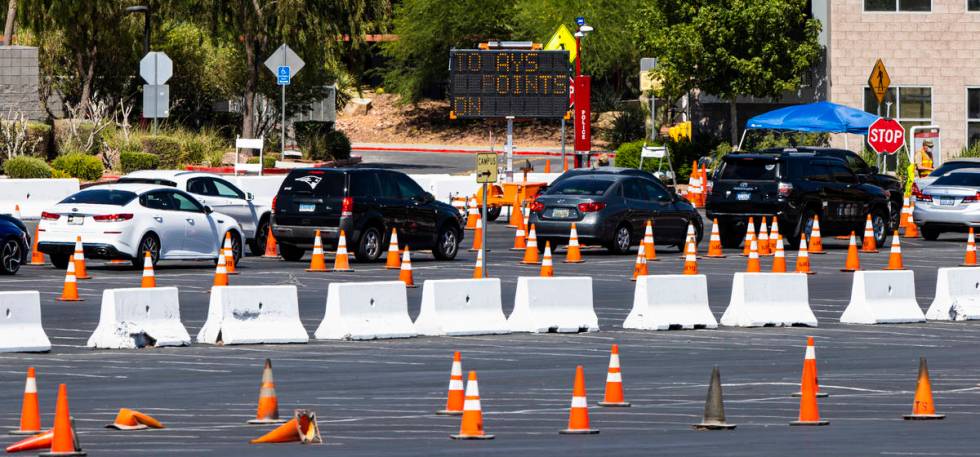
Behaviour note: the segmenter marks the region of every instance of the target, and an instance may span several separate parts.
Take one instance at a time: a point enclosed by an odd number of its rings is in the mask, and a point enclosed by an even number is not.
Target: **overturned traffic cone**
[[[326,272],[328,271],[324,254],[321,235],[319,229],[315,233],[314,242],[311,260],[309,268],[306,270],[309,272]]]
[[[876,245],[874,230],[870,214],[867,215],[861,249],[861,253],[875,253],[879,252]]]
[[[67,388],[65,384],[60,384],[59,386],[51,445],[49,452],[40,453],[39,456],[84,456],[86,455],[82,450],[77,436],[74,431],[74,425],[70,413],[67,392]]]
[[[29,367],[27,371],[20,419],[19,428],[8,433],[14,435],[34,435],[41,432],[41,422],[39,410],[39,404],[35,371],[35,367]]]
[[[974,234],[974,230],[971,226],[969,230],[967,242],[966,251],[963,262],[961,266],[977,266],[977,258],[975,238]]]
[[[86,263],[84,255],[82,239],[81,236],[77,236],[73,254],[72,261],[75,265],[75,273],[76,279],[81,280],[91,279],[91,276],[87,275]]]
[[[77,280],[75,272],[76,264],[69,260],[64,281],[63,294],[56,300],[63,301],[83,301],[79,296],[77,285]]]
[[[714,218],[712,224],[712,229],[710,235],[708,252],[706,257],[711,258],[725,258],[722,248],[717,218]]]
[[[546,241],[546,244],[544,252],[539,276],[542,277],[553,277],[554,275],[552,252],[550,246],[550,241]]]
[[[684,275],[694,275],[698,274],[696,249],[694,245],[694,241],[689,239],[686,244],[685,253],[685,260],[683,272]]]
[[[344,230],[340,230],[336,254],[335,255],[334,265],[331,271],[338,272],[352,272],[355,270],[351,269],[349,255],[346,245],[346,238]]]
[[[272,231],[271,226],[267,230],[265,249],[264,254],[261,256],[264,258],[277,258],[279,257],[277,249],[277,241]]]
[[[892,239],[890,250],[889,263],[885,270],[904,270],[903,260],[899,238],[898,230],[895,230]]]
[[[141,284],[141,288],[155,288],[156,286],[155,275],[151,253],[148,251],[146,251],[144,257],[144,264],[142,277]]]
[[[577,233],[576,224],[572,223],[570,231],[569,243],[566,247],[566,257],[564,261],[566,263],[580,263],[584,262],[582,256]]]
[[[441,415],[463,415],[464,407],[465,398],[463,381],[462,377],[461,356],[460,352],[456,351],[453,355],[446,405],[445,409],[437,411],[436,414]]]
[[[775,237],[776,243],[772,267],[772,272],[777,273],[784,273],[787,271],[786,267],[785,252],[781,234],[777,233]]]
[[[19,441],[5,448],[5,452],[11,453],[50,448],[53,440],[54,433],[53,428],[45,432],[35,434],[32,436]]]
[[[466,230],[472,230],[476,228],[476,221],[479,216],[479,212],[477,208],[477,204],[475,196],[471,196],[467,204],[467,211],[468,211],[466,224],[465,227]]]
[[[742,255],[748,257],[751,251],[751,244],[752,240],[756,239],[754,221],[753,217],[750,216],[747,224]]]
[[[308,410],[298,409],[294,411],[292,419],[257,439],[250,440],[251,444],[298,442],[302,444],[321,443],[323,442],[318,426],[315,412]]]
[[[830,421],[821,420],[820,418],[817,400],[817,390],[816,363],[809,364],[805,363],[804,365],[801,386],[800,407],[798,419],[790,422],[790,425],[799,426],[817,426],[828,425]]]
[[[560,434],[596,434],[600,431],[590,428],[589,418],[583,367],[579,364],[576,368],[576,372],[574,380],[573,391],[568,424],[567,428],[559,431]]]
[[[757,240],[758,252],[758,256],[768,256],[772,254],[772,252],[769,247],[769,236],[766,217],[763,217],[759,227],[759,232]]]
[[[647,261],[645,255],[645,246],[641,243],[638,249],[636,260],[634,265],[634,269],[632,277],[632,281],[635,281],[641,276],[649,275]]]
[[[391,270],[400,269],[401,267],[400,252],[398,246],[399,245],[396,228],[392,228],[388,250],[386,256],[386,263],[385,268]]]
[[[945,418],[945,414],[936,414],[933,399],[927,364],[925,357],[920,357],[917,385],[914,400],[912,414],[902,416],[906,420],[940,420]]]
[[[525,250],[527,247],[526,233],[524,227],[517,227],[515,231],[515,235],[513,247],[510,249],[516,251]]]
[[[733,430],[737,425],[727,423],[724,411],[722,389],[719,370],[716,365],[712,371],[705,403],[703,419],[701,423],[691,426],[697,430]]]
[[[822,240],[819,223],[819,216],[814,215],[809,241],[809,246],[808,250],[809,254],[826,254],[822,246]]]
[[[649,219],[646,222],[646,226],[643,241],[645,255],[647,262],[653,261],[657,261],[655,244],[652,223]]]
[[[237,275],[235,261],[232,246],[231,234],[228,231],[225,235],[224,244],[222,254],[225,258],[225,263],[228,276],[229,275]]]
[[[32,253],[31,260],[29,265],[36,266],[40,266],[45,265],[44,257],[43,253],[39,251],[38,247],[39,239],[39,226],[36,226],[32,243]]]
[[[403,282],[407,288],[413,288],[417,287],[414,282],[409,246],[406,244],[403,254],[399,276],[399,280]]]
[[[759,257],[758,252],[758,241],[754,239],[750,243],[750,253],[747,261],[746,272],[761,272],[761,266]]]
[[[273,424],[286,422],[279,418],[278,403],[271,363],[271,360],[267,358],[263,369],[256,418],[246,422],[249,424]]]
[[[121,408],[113,422],[105,427],[120,430],[142,430],[150,428],[159,429],[165,428],[161,422],[153,417],[138,411],[126,408]]]
[[[451,439],[478,440],[493,439],[494,435],[486,434],[483,426],[482,411],[476,372],[471,370],[468,375],[468,380],[465,391],[464,403],[461,424],[459,433],[454,435],[450,435]]]
[[[213,282],[213,286],[229,286],[229,281],[226,268],[225,259],[224,255],[219,255],[216,266],[214,279]]]
[[[630,403],[625,401],[623,389],[618,344],[612,344],[606,382],[604,400],[598,403],[601,407],[629,407]]]
[[[829,396],[829,394],[824,392],[820,392],[819,385],[819,381],[815,350],[814,340],[813,337],[808,337],[805,353],[803,369],[801,377],[801,386],[802,386],[808,373],[812,372],[813,376],[816,393],[816,397],[820,398]],[[802,392],[797,392],[792,395],[798,397],[802,395]]]
[[[860,263],[858,253],[858,249],[856,243],[856,238],[853,230],[850,234],[848,250],[844,268],[840,270],[844,272],[852,272],[860,270]]]
[[[483,278],[484,273],[483,250],[477,252],[477,256],[473,273],[473,279],[479,279]]]
[[[527,244],[523,258],[521,262],[523,264],[540,264],[535,227],[532,223],[530,228],[527,240]]]
[[[769,244],[770,252],[775,253],[777,239],[781,235],[778,224],[778,217],[773,215],[772,221],[769,232]]]
[[[475,252],[481,250],[482,246],[483,230],[483,223],[482,219],[478,216],[476,224],[473,235],[473,242],[470,251]]]
[[[904,232],[904,238],[916,238],[920,236],[919,232],[918,227],[915,223],[914,218],[914,208],[915,204],[913,201],[910,205],[909,211],[906,215],[906,226]]]

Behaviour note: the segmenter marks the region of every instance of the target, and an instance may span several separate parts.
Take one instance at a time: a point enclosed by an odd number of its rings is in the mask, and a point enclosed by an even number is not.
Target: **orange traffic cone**
[[[688,239],[685,250],[685,260],[683,274],[688,275],[694,275],[698,274],[697,260],[696,249],[693,240]]]
[[[643,241],[645,255],[647,262],[653,261],[657,261],[655,244],[652,225],[652,221],[648,219],[646,222],[646,226]]]
[[[525,250],[527,247],[526,235],[524,227],[517,227],[515,231],[514,246],[510,249],[516,251]]]
[[[479,279],[483,278],[483,250],[477,252],[477,256],[475,265],[473,273],[473,279]]]
[[[559,431],[560,434],[598,434],[598,430],[590,428],[583,367],[579,364],[576,368],[568,426],[567,428]]]
[[[818,373],[815,352],[814,338],[808,336],[804,359],[803,374],[800,376],[806,376],[809,369],[813,373],[816,392],[816,397],[820,398],[829,397],[829,394],[824,392],[820,392],[819,388]],[[800,397],[803,393],[797,392],[792,395],[795,397]],[[801,387],[805,381],[804,377],[801,377]]]
[[[483,226],[482,219],[478,216],[473,234],[473,242],[470,251],[473,252],[479,251],[482,247],[482,240]]]
[[[896,229],[893,234],[888,265],[885,269],[888,270],[904,270],[903,260],[901,250],[898,230]]]
[[[468,209],[467,219],[465,229],[468,230],[472,230],[476,228],[476,221],[479,216],[479,213],[475,196],[471,196],[469,200],[467,205]]]
[[[346,246],[346,240],[345,231],[341,229],[338,241],[337,250],[335,255],[334,268],[330,271],[339,272],[354,272],[350,265],[349,256]]]
[[[68,262],[62,295],[56,300],[63,301],[84,301],[79,297],[77,285],[77,279],[75,273],[76,264],[72,261]]]
[[[761,266],[759,257],[758,252],[758,241],[754,239],[750,243],[750,253],[747,261],[746,272],[761,272]]]
[[[977,266],[977,257],[974,230],[972,227],[970,227],[968,237],[966,251],[963,263],[962,262],[961,266]]]
[[[568,158],[566,157],[564,158],[563,159],[563,172],[564,172],[568,171],[569,167]]]
[[[759,229],[759,234],[757,239],[758,253],[759,256],[767,256],[773,254],[769,248],[769,235],[767,225],[766,217],[763,217]]]
[[[904,237],[909,238],[916,238],[920,236],[919,232],[918,227],[915,223],[914,218],[914,209],[915,203],[911,202],[907,215],[906,220],[906,225],[904,233]]]
[[[706,256],[709,258],[722,258],[726,257],[723,252],[718,225],[717,218],[713,219],[712,228],[710,236],[708,252]]]
[[[32,246],[32,255],[30,265],[35,266],[40,266],[45,265],[44,254],[38,250],[39,236],[39,231],[37,225],[35,228]]]
[[[532,223],[530,227],[529,234],[527,240],[527,246],[525,250],[524,256],[521,262],[523,264],[540,264],[536,235],[535,227]]]
[[[315,233],[314,242],[310,266],[307,270],[309,272],[325,272],[329,271],[326,266],[321,235],[319,229]]]
[[[57,399],[52,441],[50,451],[38,454],[41,456],[83,456],[87,455],[81,449],[77,436],[74,431],[73,421],[70,415],[66,384],[60,384]]]
[[[389,245],[386,257],[386,263],[385,268],[390,270],[401,269],[400,252],[398,246],[399,245],[396,228],[392,228]]]
[[[814,274],[811,270],[809,256],[805,234],[800,234],[800,243],[798,253],[796,260],[795,269],[795,273]]]
[[[302,444],[319,443],[323,442],[322,438],[320,434],[315,412],[307,410],[296,409],[292,419],[257,439],[250,440],[250,444],[279,443],[294,442],[298,441]]]
[[[815,362],[810,364],[804,363],[801,387],[800,408],[798,420],[790,422],[790,425],[803,426],[803,425],[816,426],[828,425],[830,421],[821,420],[819,414],[817,399],[817,381],[816,366]]]
[[[875,236],[870,214],[867,215],[861,249],[861,253],[875,253],[879,252],[876,245]]]
[[[522,205],[521,204],[520,192],[515,192],[515,196],[510,209],[510,217],[508,222],[508,226],[512,228],[516,228],[520,226],[523,222],[523,215],[521,209]]]
[[[809,254],[826,254],[822,246],[822,238],[820,232],[819,217],[815,215],[813,219],[813,222],[809,240]]]
[[[648,275],[648,268],[647,261],[645,257],[645,246],[641,243],[638,248],[638,250],[633,272],[632,281],[636,281],[638,277]]]
[[[141,283],[141,288],[152,288],[156,287],[155,274],[153,266],[152,257],[150,252],[146,250],[144,257],[144,262],[143,273]]]
[[[778,224],[778,216],[773,216],[769,231],[769,248],[770,252],[775,253],[777,237],[779,235],[781,235]]]
[[[83,245],[81,236],[77,236],[73,256],[73,262],[75,265],[75,273],[76,279],[81,280],[91,279],[91,276],[87,275],[86,263],[83,250]]]
[[[552,258],[552,252],[550,246],[550,241],[546,241],[546,244],[544,252],[539,276],[544,277],[554,277],[554,272]]]
[[[630,403],[625,401],[623,389],[618,344],[612,344],[606,382],[604,400],[597,404],[605,407],[629,407]]]
[[[224,255],[219,255],[216,267],[215,274],[213,282],[213,286],[229,286],[229,281],[226,268],[225,259]]]
[[[266,243],[265,247],[265,251],[262,257],[265,258],[277,258],[279,257],[277,249],[277,241],[270,227],[267,231]]]
[[[460,430],[458,434],[454,435],[450,435],[452,439],[493,439],[494,435],[486,434],[483,425],[482,412],[476,372],[471,370],[469,373],[465,393],[465,397]]]
[[[692,223],[687,224],[687,229],[685,239],[687,241],[691,241],[694,247],[695,251],[695,255],[697,255],[698,244],[697,242],[696,233]],[[681,259],[685,257],[685,255],[681,255]]]
[[[34,435],[41,432],[41,422],[39,410],[39,404],[37,392],[37,387],[34,367],[29,367],[27,371],[20,420],[19,428],[8,433],[14,435]]]
[[[464,403],[465,399],[464,390],[464,386],[462,377],[461,356],[460,352],[456,351],[453,355],[453,361],[451,367],[450,379],[448,389],[447,400],[445,409],[436,412],[436,414],[443,415],[462,415],[464,410]]]
[[[15,443],[5,448],[5,452],[9,453],[13,453],[31,450],[50,448],[53,440],[54,433],[53,428],[45,432],[36,434]]]
[[[750,216],[747,225],[744,242],[743,251],[742,256],[748,257],[751,251],[751,244],[752,240],[756,239],[755,229],[753,217]]]
[[[772,268],[772,272],[777,273],[783,273],[787,272],[786,265],[784,248],[781,234],[775,234],[776,243]]]
[[[410,250],[407,244],[403,253],[399,275],[399,280],[403,282],[407,288],[413,288],[417,287],[414,283],[410,254]]]
[[[840,270],[846,272],[852,272],[860,270],[860,263],[856,243],[856,239],[854,231],[851,231],[849,245],[844,268]]]
[[[222,251],[225,258],[225,264],[228,275],[237,275],[236,266],[235,264],[231,241],[231,235],[229,231],[225,236],[223,249]]]
[[[545,162],[544,169],[544,173],[551,173],[551,163],[550,159],[546,159]]]
[[[121,408],[113,422],[105,427],[120,430],[142,430],[150,428],[159,429],[165,428],[161,422],[153,417],[138,411],[126,408]]]
[[[933,399],[927,364],[925,357],[920,357],[919,369],[917,385],[913,405],[912,414],[902,416],[906,420],[940,420],[945,418],[945,414],[936,414]]]
[[[572,223],[570,231],[569,243],[566,248],[566,257],[564,261],[566,263],[583,263],[584,261],[582,257],[577,234],[576,224]]]
[[[907,196],[905,196],[903,202],[903,206],[901,210],[900,215],[899,228],[903,230],[907,228],[908,220],[908,216],[911,211],[910,202],[910,198]]]
[[[246,422],[249,424],[272,424],[286,422],[279,418],[278,403],[271,363],[271,360],[267,358],[263,369],[256,418]]]

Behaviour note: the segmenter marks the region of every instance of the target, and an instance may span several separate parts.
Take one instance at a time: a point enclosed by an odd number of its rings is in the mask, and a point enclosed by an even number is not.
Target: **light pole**
[[[124,10],[128,14],[144,14],[144,45],[143,47],[144,55],[150,52],[150,8],[146,5],[140,5],[136,6],[128,7]]]
[[[578,29],[574,34],[576,42],[576,69],[575,73],[577,82],[582,73],[582,57],[583,51],[582,42],[587,34],[595,29],[585,23],[583,18],[579,23],[580,24]],[[582,156],[581,151],[576,150],[574,156],[574,168],[579,168],[583,166]],[[583,128],[579,126],[579,120],[575,118],[573,132],[576,132],[576,139],[578,136],[578,130]],[[587,98],[590,94],[585,94]]]

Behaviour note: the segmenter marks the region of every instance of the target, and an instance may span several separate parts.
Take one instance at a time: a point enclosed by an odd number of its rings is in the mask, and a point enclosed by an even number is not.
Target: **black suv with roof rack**
[[[880,247],[884,244],[890,222],[889,192],[858,177],[842,159],[814,152],[770,152],[763,153],[732,153],[723,157],[709,184],[706,211],[708,218],[717,218],[722,244],[728,248],[738,247],[744,238],[748,217],[754,216],[757,224],[762,217],[778,216],[780,232],[788,246],[794,248],[798,245],[801,234],[809,234],[812,227],[813,216],[819,216],[822,236],[848,235],[852,231],[862,234],[867,215],[871,215],[876,241]]]

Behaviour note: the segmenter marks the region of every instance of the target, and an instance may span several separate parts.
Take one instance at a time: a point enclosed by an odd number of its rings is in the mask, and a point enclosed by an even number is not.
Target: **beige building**
[[[876,112],[877,103],[868,86],[868,77],[877,58],[882,58],[891,79],[891,87],[885,101],[891,102],[891,115],[907,126],[934,124],[941,128],[943,157],[957,156],[966,145],[980,142],[980,0],[814,0],[814,14],[825,24],[821,39],[828,47],[827,73],[830,81],[827,97],[830,101]],[[855,141],[861,142],[860,136],[850,138],[852,149]]]

